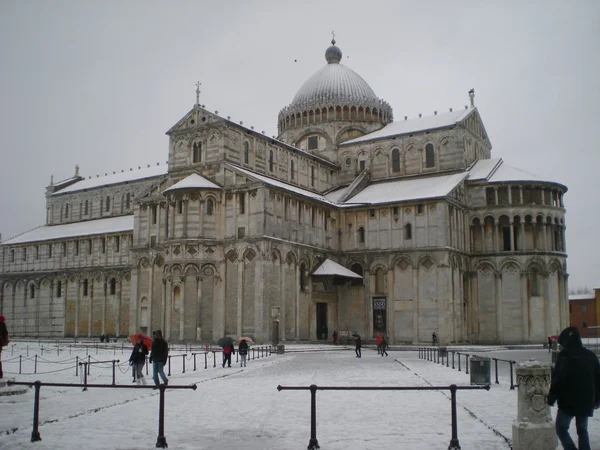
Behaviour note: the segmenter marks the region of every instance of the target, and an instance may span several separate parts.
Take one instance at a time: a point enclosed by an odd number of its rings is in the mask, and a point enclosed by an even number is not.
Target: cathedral
[[[197,102],[167,133],[169,137],[168,164],[85,178],[77,166],[73,176],[46,188],[46,224],[0,242],[0,305],[12,335],[49,338],[119,336],[161,329],[168,340],[214,342],[224,336],[250,336],[257,342],[331,340],[335,330],[342,339],[355,331],[367,341],[383,332],[393,344],[429,344],[434,331],[441,343],[510,344],[543,342],[569,323],[565,235],[564,186],[517,169],[490,155],[492,146],[471,92],[469,106],[394,120],[392,106],[377,96],[362,77],[341,63],[342,54],[334,39],[325,53],[325,63],[300,88],[291,102],[278,113],[278,136],[271,136],[208,110]]]

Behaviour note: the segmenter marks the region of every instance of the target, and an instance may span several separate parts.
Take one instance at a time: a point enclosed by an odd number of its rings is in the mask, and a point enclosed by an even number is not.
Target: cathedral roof
[[[350,278],[362,279],[363,277],[355,273],[341,265],[329,259],[327,259],[321,263],[321,265],[310,275],[315,276],[340,276]]]
[[[55,192],[53,195],[57,195],[105,186],[122,183],[135,181],[139,181],[150,178],[158,177],[166,174],[168,169],[166,165],[159,165],[135,170],[125,171],[118,173],[101,177],[91,178],[86,179],[84,178],[77,182]]]
[[[551,183],[560,185],[566,191],[567,187],[555,181],[545,180],[538,176],[505,163],[501,158],[478,160],[469,171],[468,181],[484,181],[488,183],[522,182],[545,183]]]
[[[386,138],[423,131],[438,129],[453,126],[465,119],[470,114],[477,108],[470,108],[468,109],[442,113],[429,116],[407,119],[390,123],[376,131],[360,137],[346,141],[342,145],[346,145]]]
[[[58,225],[47,225],[39,227],[12,238],[3,241],[1,245],[10,244],[17,244],[60,239],[96,235],[124,232],[131,232],[133,229],[134,215],[126,215],[124,216],[112,217]]]
[[[209,180],[196,173],[191,174],[163,191],[163,193],[176,190],[189,189],[220,189],[222,188]]]

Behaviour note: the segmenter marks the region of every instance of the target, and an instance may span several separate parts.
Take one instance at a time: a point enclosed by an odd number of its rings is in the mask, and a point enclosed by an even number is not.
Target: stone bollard
[[[555,449],[558,443],[552,419],[550,407],[546,404],[551,378],[551,370],[550,365],[534,361],[517,364],[515,371],[518,388],[518,415],[512,426],[513,450],[542,450]]]

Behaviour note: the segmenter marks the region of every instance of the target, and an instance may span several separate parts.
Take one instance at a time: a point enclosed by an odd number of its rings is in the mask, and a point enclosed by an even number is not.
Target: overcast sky
[[[541,177],[567,185],[566,210],[569,287],[600,287],[599,182],[600,152],[592,140],[600,123],[599,53],[600,43],[600,2],[596,1],[375,1],[240,1],[212,2],[190,1],[60,1],[2,0],[0,6],[0,229],[4,239],[45,223],[45,189],[53,173],[56,181],[72,176],[77,163],[85,177],[167,161],[168,140],[164,133],[194,106],[196,80],[202,83],[201,103],[225,116],[275,135],[278,111],[289,103],[305,80],[325,64],[324,53],[335,29],[337,45],[343,50],[343,63],[359,73],[380,97],[392,104],[396,120],[466,106],[469,88],[475,88],[478,107],[493,146],[492,155]]]

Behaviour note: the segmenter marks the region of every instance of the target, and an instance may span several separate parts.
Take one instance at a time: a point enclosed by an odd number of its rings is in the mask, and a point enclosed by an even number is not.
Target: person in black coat
[[[231,368],[231,360],[232,354],[236,353],[235,352],[235,348],[233,344],[229,344],[228,346],[224,347],[223,352],[223,361],[222,365],[224,369],[227,362],[229,368],[230,366]]]
[[[593,416],[594,409],[600,408],[600,363],[596,355],[591,351],[583,347],[579,331],[576,327],[568,327],[559,334],[558,342],[561,347],[552,375],[551,385],[547,400],[548,404],[552,407],[558,401],[558,409],[555,426],[557,435],[564,449],[569,450],[575,449],[590,450],[589,438],[587,429],[588,418]],[[578,439],[578,447],[576,447],[569,433],[569,425],[575,416]]]
[[[248,350],[249,347],[247,342],[243,339],[239,344],[238,348],[238,352],[241,358],[240,365],[241,363],[241,367],[246,367],[246,362],[247,358]]]
[[[2,354],[2,347],[7,346],[8,346],[9,342],[8,333],[7,327],[5,321],[5,317],[2,315],[0,315],[0,379],[4,378],[3,377],[2,364],[1,358]]]
[[[361,344],[362,346],[361,337],[358,335],[356,335],[355,338],[355,349],[356,357],[361,358]]]
[[[148,350],[146,346],[143,342],[143,338],[138,338],[137,342],[133,349],[132,353],[129,359],[130,365],[132,365],[134,370],[134,380],[139,384],[146,384],[143,373],[143,368],[145,364],[146,360],[146,355],[148,355]]]
[[[164,365],[166,364],[168,356],[168,343],[163,338],[161,330],[157,330],[153,332],[153,340],[149,362],[153,364],[153,381],[157,387],[159,384],[159,374],[166,386],[168,383],[168,379],[164,372]]]

